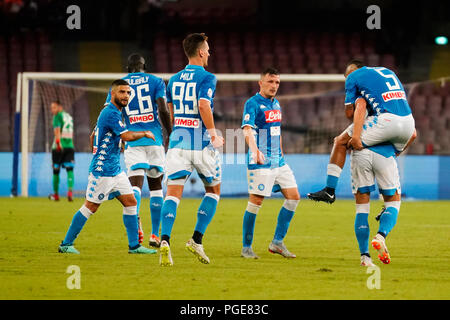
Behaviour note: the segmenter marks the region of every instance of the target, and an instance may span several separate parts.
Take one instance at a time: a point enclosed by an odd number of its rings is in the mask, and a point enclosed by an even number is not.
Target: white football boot
[[[161,243],[160,248],[160,258],[159,262],[161,266],[173,266],[173,261],[171,255],[170,247],[167,241],[163,240]]]
[[[196,255],[199,261],[205,264],[209,264],[210,263],[210,259],[208,257],[205,253],[202,244],[197,244],[191,237],[186,244],[186,249],[195,255]]]
[[[375,266],[375,263],[374,265],[371,259],[371,257],[365,255],[361,255],[361,266],[370,267]]]
[[[382,235],[378,234],[376,234],[371,243],[372,247],[376,250],[377,250],[379,254],[378,257],[384,264],[389,264],[391,261],[390,255],[388,251],[387,247],[385,243],[385,239]]]

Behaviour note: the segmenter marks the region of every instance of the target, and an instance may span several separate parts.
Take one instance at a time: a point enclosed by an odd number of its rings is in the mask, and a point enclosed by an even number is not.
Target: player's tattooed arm
[[[120,136],[123,141],[134,141],[139,139],[145,137],[155,140],[155,138],[152,132],[150,131],[124,131]]]

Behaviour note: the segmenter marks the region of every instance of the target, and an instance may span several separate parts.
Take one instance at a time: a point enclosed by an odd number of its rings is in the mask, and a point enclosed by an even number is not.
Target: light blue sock
[[[369,242],[370,232],[368,220],[368,213],[357,213],[355,217],[355,222],[354,227],[356,238],[358,242],[359,248],[361,254],[368,254],[369,252]]]
[[[161,214],[163,203],[163,194],[162,190],[158,190],[156,191],[151,191],[150,204],[151,221],[152,225],[152,233],[159,237],[159,232],[161,220]]]
[[[85,215],[83,215],[81,211],[83,210],[87,210],[87,208],[85,209],[84,205],[81,209],[74,214],[71,224],[68,230],[64,240],[63,239],[62,245],[73,245],[73,243],[81,231],[85,224],[88,219]]]
[[[204,235],[207,227],[215,214],[217,206],[219,200],[219,196],[215,194],[211,193],[206,193],[198,209],[197,216],[197,222],[195,227],[195,231],[197,231]]]
[[[136,213],[137,209],[134,205],[133,207],[124,207],[123,214],[123,222],[125,226],[127,234],[128,240],[128,244],[130,249],[134,249],[140,246],[139,243],[139,238],[138,229],[139,231],[138,217]]]
[[[261,206],[250,202],[248,202],[246,210],[244,214],[243,221],[243,247],[251,247],[253,241],[253,237],[255,225],[255,222],[257,214],[258,213]]]
[[[331,175],[327,175],[326,186],[327,187],[334,189],[336,189],[338,181],[339,178],[335,176]]]
[[[328,164],[327,169],[327,174],[326,187],[333,189],[336,189],[340,175],[342,171],[342,170],[338,165],[334,164]]]
[[[252,245],[254,230],[256,217],[257,215],[246,210],[244,215],[243,222],[243,247],[249,247]]]
[[[141,196],[141,189],[139,187],[135,186],[133,186],[133,190],[135,198],[136,198],[137,204],[137,214],[139,215],[140,210]]]
[[[167,236],[170,238],[177,211],[177,207],[179,203],[180,200],[178,198],[171,196],[167,196],[163,204],[161,211],[161,237],[163,236]]]
[[[388,203],[385,203],[386,207],[386,208],[382,215],[381,215],[379,228],[378,232],[379,232],[383,233],[385,237],[391,232],[395,225],[397,221],[399,210],[399,204],[397,208],[393,206],[388,206]]]
[[[292,219],[294,215],[294,211],[289,210],[283,205],[279,213],[277,221],[277,225],[275,230],[274,239],[273,237],[274,242],[282,242],[288,230],[290,222]]]

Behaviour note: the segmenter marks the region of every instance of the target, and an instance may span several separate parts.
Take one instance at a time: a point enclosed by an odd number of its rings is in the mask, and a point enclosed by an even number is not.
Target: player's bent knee
[[[283,204],[283,207],[290,211],[296,212],[295,211],[296,209],[300,200],[299,199],[293,200],[295,199],[286,199]]]
[[[137,213],[137,206],[135,205],[131,205],[129,206],[124,206],[123,210],[123,214],[126,215],[136,215]]]
[[[84,215],[83,212],[80,208],[80,213],[81,211],[83,215],[88,216],[89,216],[95,213],[100,205],[101,204],[91,202],[87,200],[86,200],[82,207],[83,208],[87,208],[82,210],[86,210]]]
[[[79,212],[80,211],[82,215],[88,219],[93,213],[95,213],[96,208],[94,211],[93,211],[89,209],[89,208],[84,205],[80,208]]]
[[[256,214],[258,213],[260,208],[261,208],[261,202],[260,204],[256,204],[254,203],[249,201],[247,205],[246,211],[251,213]]]
[[[264,197],[259,195],[254,194],[250,194],[249,199],[249,203],[251,203],[258,206],[261,206],[264,199]]]

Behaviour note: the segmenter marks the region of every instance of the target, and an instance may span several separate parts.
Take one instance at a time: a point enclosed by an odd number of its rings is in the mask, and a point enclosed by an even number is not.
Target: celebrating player
[[[361,61],[353,60],[347,65],[345,73],[346,80],[345,85],[346,94],[345,101],[347,118],[353,118],[353,122],[342,134],[335,138],[327,170],[326,187],[320,191],[308,194],[309,198],[316,201],[322,201],[332,204],[335,200],[335,190],[345,162],[347,147],[351,147],[355,150],[360,150],[365,147],[370,148],[379,144],[390,143],[395,147],[397,155],[404,151],[416,137],[415,122],[410,109],[403,86],[393,71],[383,67],[366,67]]]
[[[246,142],[250,146],[247,159],[248,165],[247,177],[248,183],[249,200],[243,219],[243,248],[240,256],[247,258],[258,258],[251,247],[254,233],[255,219],[265,197],[270,197],[272,192],[281,191],[285,199],[284,203],[278,215],[278,220],[273,240],[269,245],[269,252],[280,254],[288,259],[297,257],[287,249],[283,241],[300,199],[295,177],[289,166],[285,162],[282,150],[281,125],[281,107],[275,96],[280,84],[280,77],[277,69],[269,68],[262,72],[259,83],[260,91],[246,102],[244,109],[242,126]]]
[[[170,78],[167,90],[167,100],[174,126],[170,139],[167,155],[166,169],[168,180],[167,194],[161,212],[162,221],[160,255],[160,265],[165,266],[172,266],[173,262],[170,248],[170,238],[178,207],[186,180],[195,168],[204,184],[206,192],[197,213],[197,223],[192,237],[186,244],[186,249],[196,255],[202,263],[209,264],[210,260],[204,251],[202,239],[207,227],[215,214],[220,195],[221,169],[219,154],[216,148],[221,148],[225,140],[216,133],[213,116],[213,101],[216,85],[216,77],[204,69],[208,64],[209,51],[208,38],[204,33],[194,33],[188,35],[183,41],[184,51],[189,61],[187,67]]]
[[[384,199],[384,204],[385,208],[381,215],[378,232],[373,239],[371,243],[372,247],[379,252],[378,258],[385,264],[389,264],[391,260],[385,241],[386,236],[390,233],[396,224],[401,202],[401,190],[399,176],[396,159],[396,150],[391,143],[377,146],[369,149],[353,150],[351,160],[352,191],[355,196],[356,206],[356,214],[354,228],[361,256],[361,266],[374,266],[369,253],[369,242],[370,232],[368,220],[368,216],[370,211],[370,192],[375,190],[375,180],[377,181],[378,187]]]
[[[171,132],[170,114],[166,105],[166,88],[163,80],[145,72],[145,60],[140,54],[131,54],[128,58],[128,75],[122,79],[126,80],[130,85],[131,95],[128,105],[123,110],[124,120],[129,131],[151,131],[156,139],[150,139],[146,137],[133,141],[126,141],[124,155],[127,174],[132,185],[137,202],[137,212],[139,217],[141,199],[141,192],[146,174],[150,193],[150,207],[152,230],[149,241],[149,246],[160,247],[159,233],[163,200],[163,192],[161,183],[164,171],[165,152],[163,144],[163,135],[159,117],[169,136]],[[139,226],[140,244],[143,239],[143,232],[140,217]],[[107,102],[111,99],[108,95]]]
[[[73,132],[73,120],[71,115],[64,110],[60,102],[56,100],[52,102],[50,108],[53,115],[53,120],[54,140],[52,146],[52,156],[53,178],[53,194],[49,195],[49,200],[59,201],[59,197],[60,167],[66,168],[67,176],[68,191],[67,196],[69,201],[73,201],[73,195],[74,175],[73,171],[74,167],[74,155]]]
[[[156,139],[151,131],[128,131],[126,127],[122,122],[122,109],[127,106],[131,93],[131,88],[125,80],[119,79],[112,82],[111,93],[111,102],[103,108],[97,120],[95,131],[91,136],[91,142],[95,138],[95,153],[90,164],[88,183],[85,203],[75,214],[66,235],[59,248],[60,253],[79,253],[73,244],[78,235],[89,217],[96,212],[102,202],[116,197],[123,204],[123,221],[127,232],[129,247],[129,253],[148,254],[156,253],[156,250],[145,248],[139,244],[137,209],[137,204],[132,187],[126,175],[120,167],[120,140],[127,141],[133,141],[145,137],[151,139]]]

